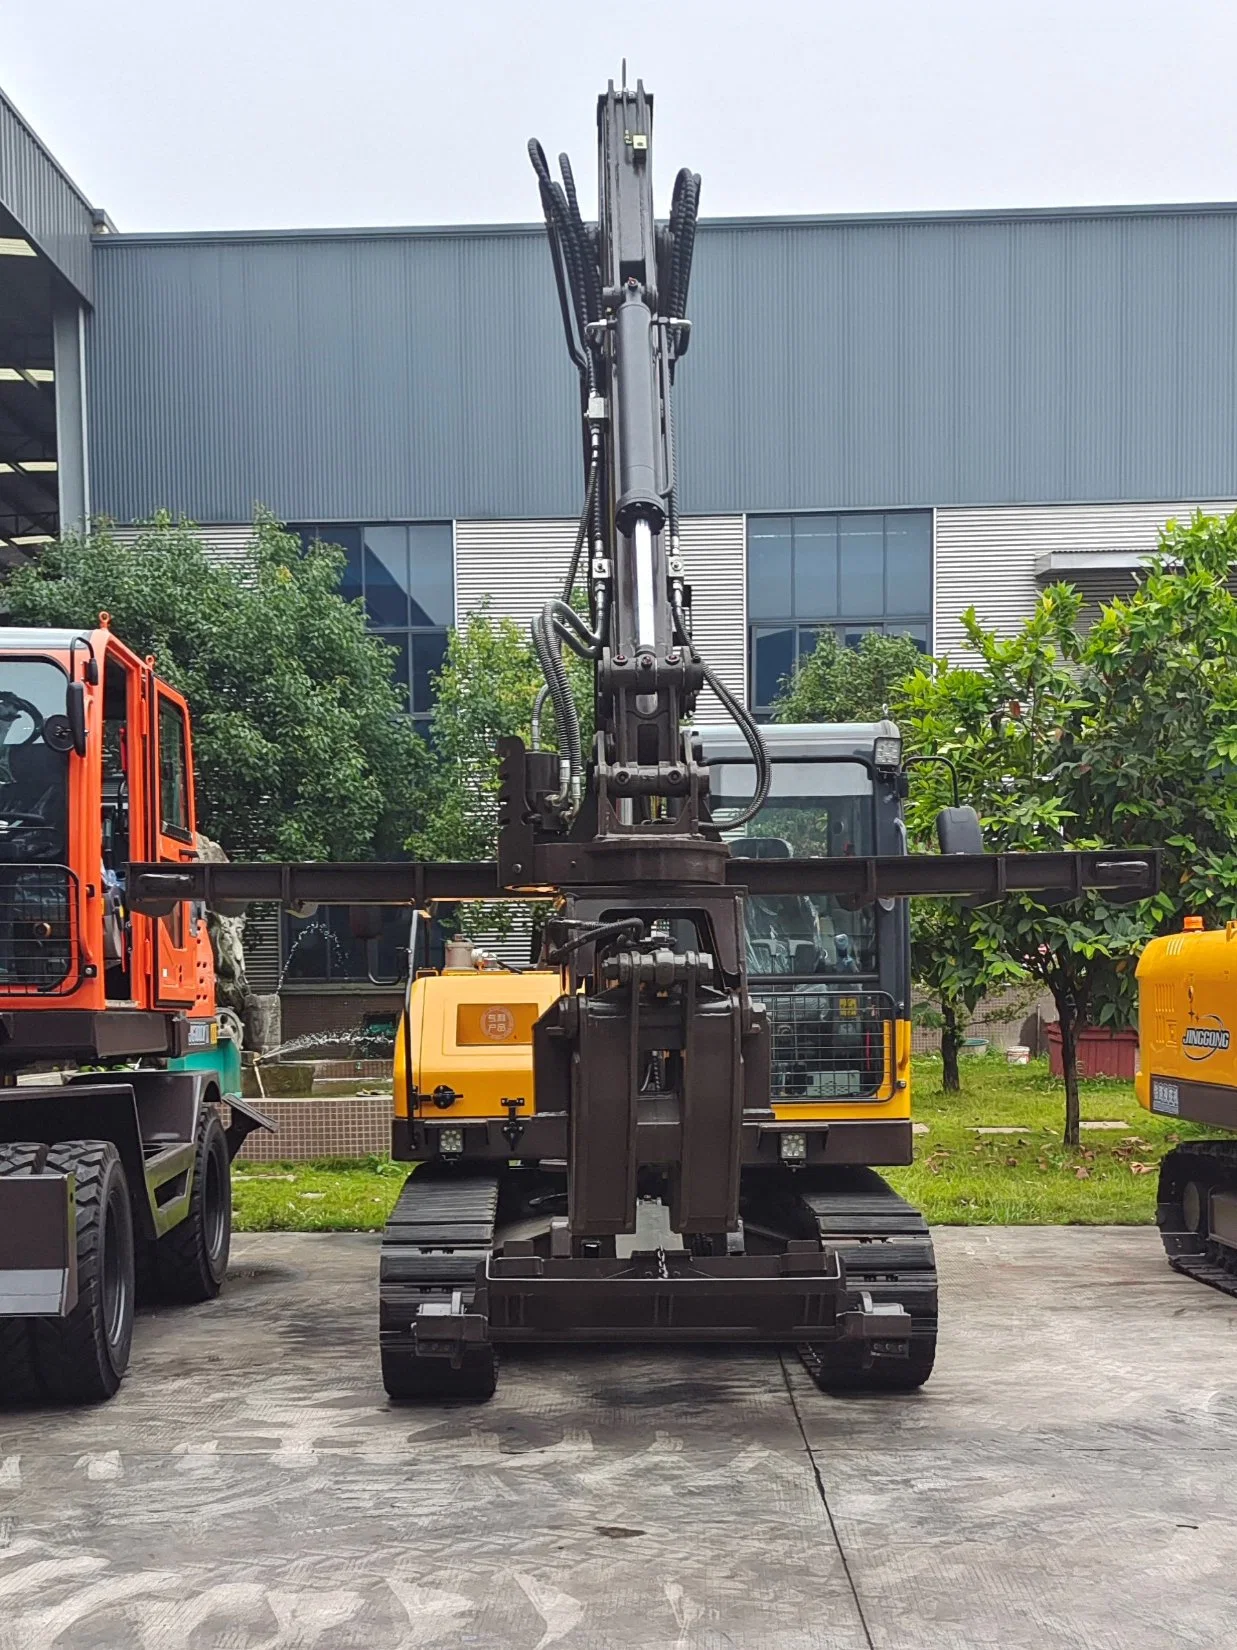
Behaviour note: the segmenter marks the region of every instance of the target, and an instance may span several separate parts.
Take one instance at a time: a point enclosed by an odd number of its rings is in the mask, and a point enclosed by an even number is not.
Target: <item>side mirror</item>
[[[70,730],[73,750],[80,757],[84,757],[87,750],[86,699],[84,685],[80,682],[72,682],[68,685],[66,697],[66,714]]]
[[[941,809],[937,816],[936,829],[941,851],[944,855],[963,854],[983,854],[985,850],[982,828],[976,811],[971,806],[955,806]]]

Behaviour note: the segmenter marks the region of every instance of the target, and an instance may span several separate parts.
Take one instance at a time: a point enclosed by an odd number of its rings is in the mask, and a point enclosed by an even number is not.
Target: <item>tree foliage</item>
[[[812,652],[793,676],[784,680],[774,706],[775,719],[782,723],[872,721],[886,717],[903,681],[922,665],[922,656],[913,639],[874,632],[865,633],[858,648],[848,648],[839,643],[832,629],[823,629]]]
[[[1229,566],[1237,557],[1237,515],[1224,520],[1197,515],[1190,524],[1167,523],[1158,554],[1130,597],[1109,602],[1085,635],[1078,624],[1083,599],[1067,585],[1046,590],[1022,630],[1004,640],[980,627],[972,610],[963,621],[980,669],[939,666],[919,672],[908,684],[903,713],[917,747],[949,753],[957,763],[963,796],[978,807],[991,847],[1006,850],[1140,845],[1164,850],[1162,894],[1131,906],[1090,897],[1053,904],[1020,896],[973,914],[976,940],[1024,967],[1052,993],[1059,1014],[1066,1076],[1068,1142],[1077,1143],[1076,1033],[1086,1024],[1118,1028],[1132,1024],[1136,1008],[1135,965],[1145,941],[1192,909],[1222,920],[1237,915],[1237,732],[1237,603],[1226,587]],[[920,787],[916,824],[923,831],[928,811],[944,800],[938,779]]]
[[[344,553],[323,544],[307,548],[263,513],[245,552],[233,562],[210,558],[195,527],[160,515],[131,543],[121,543],[105,528],[48,546],[37,562],[13,572],[4,592],[10,624],[92,628],[105,610],[117,635],[140,655],[154,654],[160,674],[190,701],[200,826],[233,857],[358,858],[395,853],[416,827],[429,764],[392,679],[393,652],[369,633],[360,604],[344,602],[337,593]]]
[[[531,743],[533,707],[544,678],[527,630],[508,617],[494,618],[485,605],[450,635],[446,659],[438,676],[430,729],[435,769],[423,820],[406,844],[418,859],[491,860],[496,852],[499,783],[498,740],[505,736],[518,736]],[[582,739],[588,751],[593,723],[592,668],[565,649],[565,658],[580,718]],[[462,927],[473,933],[507,932],[514,916],[513,907],[492,905],[459,914]],[[547,699],[543,709],[540,744],[547,749],[557,749],[553,710]]]
[[[953,1093],[960,1089],[959,1054],[966,1028],[983,998],[997,988],[1026,979],[1024,972],[975,931],[973,916],[952,902],[922,898],[911,904],[912,979],[931,1001],[931,1016],[941,1030],[944,1086]],[[839,722],[876,720],[888,714],[901,718],[906,702],[906,681],[928,667],[912,639],[868,632],[857,649],[843,648],[831,631],[826,631],[796,675],[787,681],[774,709],[779,722]],[[933,851],[932,818],[921,818],[917,850]],[[913,723],[902,727],[909,755],[923,749]]]

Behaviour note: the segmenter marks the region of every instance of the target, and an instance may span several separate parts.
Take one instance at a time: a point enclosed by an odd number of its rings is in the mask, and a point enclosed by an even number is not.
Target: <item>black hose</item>
[[[676,176],[675,193],[671,222],[673,245],[668,313],[673,318],[684,318],[692,264],[701,180],[699,175],[684,169]]]
[[[593,249],[589,244],[586,227],[581,216],[571,163],[567,155],[563,153],[558,157],[572,230],[584,276],[587,315],[590,322],[600,319],[602,312],[602,296],[601,279]]]
[[[588,924],[580,933],[570,936],[545,953],[546,961],[552,964],[561,962],[573,952],[587,945],[596,945],[608,940],[629,935],[638,942],[644,939],[646,925],[640,917],[630,917],[605,924]]]
[[[582,784],[583,764],[582,744],[578,715],[554,626],[553,604],[548,604],[542,613],[535,616],[530,627],[534,644],[550,694],[555,715],[557,736],[561,755],[567,759],[569,774],[568,795],[561,800],[570,804],[578,794]]]
[[[574,591],[585,539],[593,513],[593,504],[597,483],[597,465],[595,461],[590,468],[588,478],[585,503],[579,520],[570,567],[563,589],[562,601],[569,604]]]
[[[700,667],[705,681],[738,726],[752,755],[755,768],[756,781],[753,799],[738,816],[725,822],[724,829],[732,830],[748,823],[756,816],[767,801],[771,785],[772,773],[768,751],[758,726],[747,710],[704,661],[688,634],[685,611],[677,598],[673,605],[677,639]]]

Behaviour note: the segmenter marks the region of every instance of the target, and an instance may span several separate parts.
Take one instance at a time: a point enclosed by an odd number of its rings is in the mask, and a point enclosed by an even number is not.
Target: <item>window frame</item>
[[[157,813],[160,834],[185,844],[193,844],[192,759],[189,738],[189,720],[184,708],[160,687],[157,696],[156,713],[158,742],[157,751]],[[175,720],[178,734],[177,741],[181,766],[181,791],[185,816],[183,824],[170,820],[165,809],[165,716]]]
[[[804,646],[805,633],[832,630],[840,643],[847,647],[845,632],[858,629],[892,635],[913,634],[921,629],[924,654],[931,652],[933,629],[935,522],[932,509],[911,509],[762,512],[746,516],[745,546],[746,646],[749,708],[759,720],[771,717],[774,702],[759,699],[757,642],[761,634],[789,631],[791,639],[790,676],[795,674],[816,643]],[[883,610],[847,611],[842,604],[843,571],[842,523],[862,517],[881,522]],[[920,518],[927,526],[927,608],[900,613],[889,612],[889,522],[900,518]],[[832,521],[835,546],[835,596],[833,612],[799,611],[796,596],[797,523]],[[789,539],[790,557],[786,580],[790,596],[790,612],[753,614],[751,594],[754,569],[753,546],[765,525],[782,527],[781,534],[768,533],[769,538]]]

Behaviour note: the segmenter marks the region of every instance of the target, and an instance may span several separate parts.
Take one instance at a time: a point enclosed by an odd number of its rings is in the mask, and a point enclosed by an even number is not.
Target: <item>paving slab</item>
[[[381,1392],[372,1342],[377,1244],[370,1236],[314,1234],[238,1237],[226,1295],[206,1307],[146,1314],[139,1322],[133,1367],[119,1398],[99,1409],[0,1413],[0,1650],[404,1650],[550,1650],[922,1650],[1215,1647],[1231,1641],[1237,1568],[1237,1304],[1166,1271],[1152,1231],[1024,1228],[938,1231],[947,1322],[937,1374],[924,1394],[905,1399],[827,1399],[793,1358],[762,1349],[537,1351],[506,1359],[496,1399],[476,1409],[390,1407]]]

